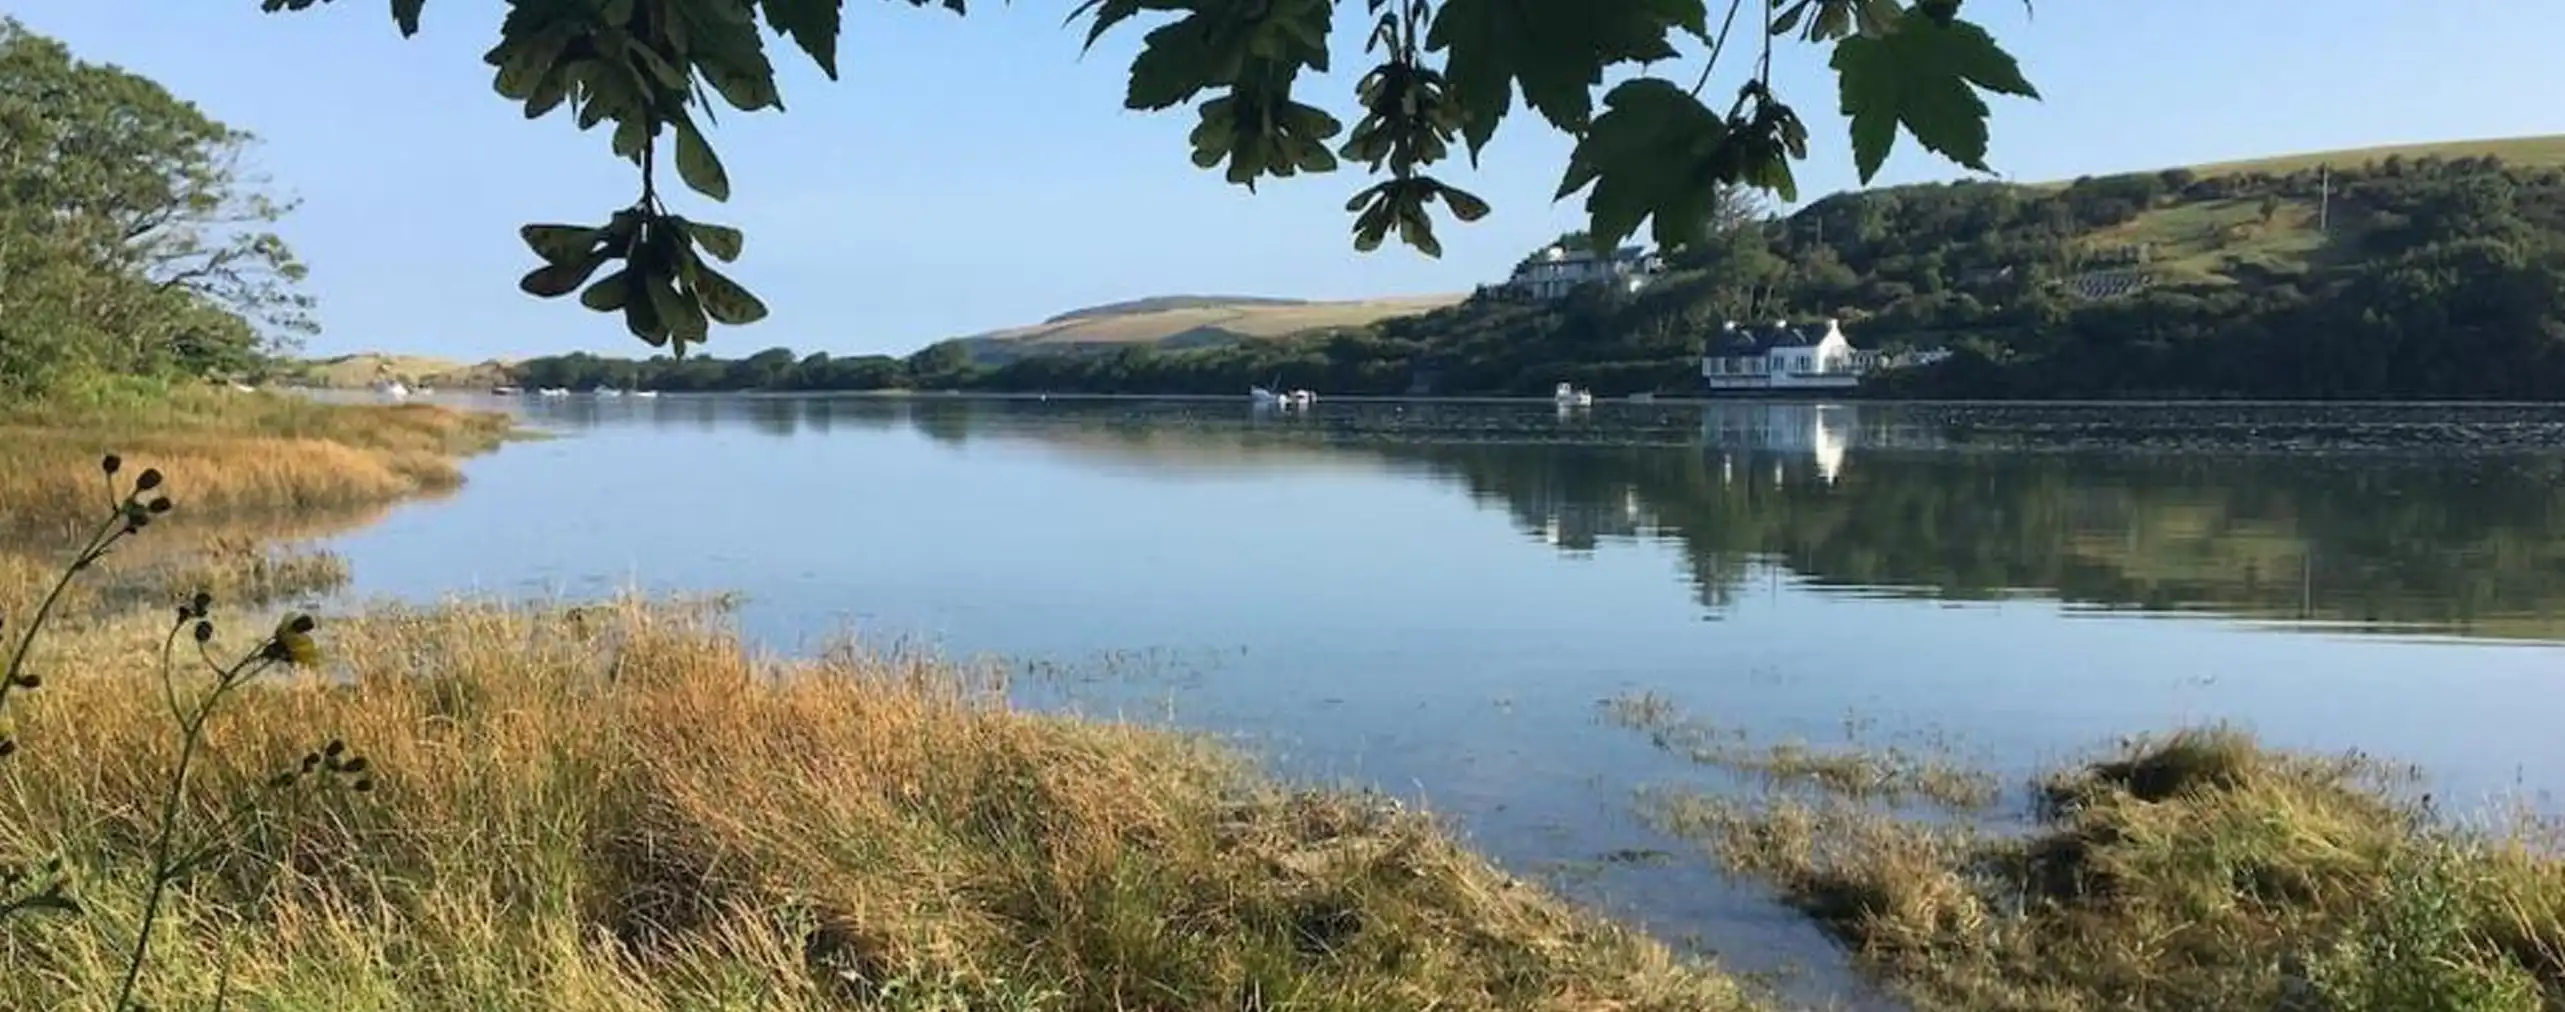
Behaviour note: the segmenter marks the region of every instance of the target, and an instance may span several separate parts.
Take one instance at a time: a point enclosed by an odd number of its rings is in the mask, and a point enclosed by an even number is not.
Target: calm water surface
[[[1572,889],[1677,939],[1693,938],[1749,969],[1808,963],[1826,951],[1812,931],[1691,863],[1594,868],[1594,857],[1624,848],[1680,850],[1632,817],[1633,791],[1709,777],[1600,719],[1600,700],[1645,691],[1768,740],[1842,741],[1852,720],[1870,743],[1937,736],[1995,768],[2021,774],[2127,733],[2226,718],[2289,745],[2364,749],[2423,764],[2447,798],[2556,806],[2545,792],[2565,771],[2565,492],[2565,411],[2474,408],[2014,408],[1764,405],[1611,405],[1570,418],[1543,406],[1322,405],[1312,417],[1257,417],[1242,403],[664,397],[490,400],[566,436],[475,460],[460,496],[414,505],[337,542],[367,593],[599,594],[627,588],[741,591],[747,631],[776,648],[809,648],[840,632],[1115,673],[1075,693],[1075,705],[1235,734],[1292,776],[1375,785],[1447,813],[1483,848],[1527,874],[1573,868]]]

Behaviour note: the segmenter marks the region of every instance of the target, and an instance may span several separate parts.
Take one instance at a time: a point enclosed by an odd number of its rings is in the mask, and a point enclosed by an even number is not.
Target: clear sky
[[[937,339],[1025,323],[1080,306],[1158,294],[1207,293],[1333,298],[1453,291],[1500,277],[1521,254],[1579,223],[1578,201],[1550,202],[1569,143],[1529,115],[1510,119],[1478,169],[1455,165],[1452,180],[1494,202],[1497,212],[1473,226],[1446,226],[1440,262],[1391,245],[1369,256],[1351,250],[1343,201],[1365,181],[1349,173],[1268,184],[1254,196],[1189,163],[1190,110],[1147,116],[1119,108],[1136,22],[1082,58],[1079,32],[1060,25],[1073,0],[982,1],[968,18],[883,0],[851,0],[839,82],[829,83],[778,39],[788,114],[725,115],[715,136],[735,186],[730,204],[679,203],[682,213],[747,229],[747,255],[733,271],[775,307],[769,320],[746,329],[715,328],[713,353],[736,355],[779,344],[834,353],[905,352]],[[284,231],[309,262],[327,333],[309,344],[315,354],[377,348],[466,359],[576,351],[640,353],[615,319],[517,293],[513,281],[534,263],[512,232],[525,221],[596,221],[629,197],[632,170],[609,155],[604,130],[581,135],[562,114],[532,123],[492,91],[480,55],[496,38],[497,0],[433,0],[420,37],[401,41],[380,0],[345,0],[298,14],[260,14],[257,0],[11,0],[9,12],[88,58],[143,72],[263,140],[258,166],[304,203]],[[2039,0],[2033,13],[2012,0],[1975,0],[1967,7],[2019,56],[2046,101],[1997,103],[1993,166],[2025,181],[2339,147],[2565,132],[2564,4],[2553,0]],[[1847,145],[1819,50],[1788,49],[1779,84],[1819,135],[1800,179],[1808,197],[1853,185]],[[1362,67],[1354,17],[1340,16],[1338,72],[1308,87],[1351,124],[1350,84]],[[1953,177],[1952,168],[1902,140],[1882,183]]]

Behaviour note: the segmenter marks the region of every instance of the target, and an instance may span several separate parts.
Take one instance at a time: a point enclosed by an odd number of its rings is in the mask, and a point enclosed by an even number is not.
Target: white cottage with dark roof
[[[1927,364],[1947,356],[1945,352],[1892,355],[1853,346],[1836,319],[1827,319],[1821,327],[1801,328],[1779,320],[1766,327],[1743,326],[1730,321],[1705,349],[1701,368],[1706,385],[1712,392],[1772,390],[1845,390],[1859,387],[1863,375],[1878,369]]]

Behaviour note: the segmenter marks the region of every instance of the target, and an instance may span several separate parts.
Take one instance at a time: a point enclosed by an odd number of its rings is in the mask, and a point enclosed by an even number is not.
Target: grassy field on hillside
[[[2426,157],[2446,159],[2493,156],[2512,166],[2538,168],[2565,167],[2565,134],[2542,136],[2436,142],[2296,154],[2192,166],[2191,171],[2203,176],[2258,172],[2281,175],[2328,165],[2338,168],[2359,166],[2397,156],[2410,160]]]
[[[1388,318],[1419,314],[1459,302],[1461,295],[1435,295],[1343,302],[1318,302],[1283,305],[1220,305],[1087,316],[982,334],[977,340],[1033,345],[1154,343],[1182,335],[1214,330],[1245,338],[1269,338],[1318,329],[1364,326]]]
[[[2318,211],[2311,202],[2285,201],[2269,221],[2263,221],[2258,200],[2232,199],[2157,208],[2122,226],[2086,237],[2082,244],[2095,249],[2140,244],[2151,246],[2152,259],[2145,267],[2163,281],[2220,283],[2235,265],[2247,264],[2286,269],[2314,262],[2333,243],[2317,226]],[[2335,221],[2337,239],[2361,224],[2347,214]]]
[[[397,378],[410,385],[424,384],[460,387],[479,387],[506,382],[500,363],[469,363],[434,357],[367,352],[312,360],[302,363],[298,380],[309,385],[330,389],[365,389],[384,377]]]
[[[2319,209],[2314,199],[2284,199],[2266,221],[2258,199],[2236,198],[2158,206],[2126,224],[2084,237],[2078,244],[2090,251],[2103,251],[2144,244],[2152,257],[2142,268],[2159,284],[2223,284],[2240,268],[2251,267],[2290,271],[2326,265],[2329,252],[2355,250],[2367,223],[2357,206],[2337,202],[2328,233],[2319,227]],[[2565,135],[2408,145],[2300,154],[2192,167],[2202,177],[2258,172],[2282,176],[2327,165],[2340,169],[2354,169],[2392,156],[2451,159],[2492,155],[2511,165],[2526,167],[2565,167]]]

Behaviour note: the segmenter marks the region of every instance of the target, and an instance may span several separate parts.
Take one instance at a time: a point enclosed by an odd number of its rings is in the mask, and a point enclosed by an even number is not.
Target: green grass
[[[1979,821],[1893,814],[1837,791],[1798,792],[1746,802],[1698,794],[1658,795],[1648,809],[1657,824],[1702,843],[1729,871],[1769,883],[1928,1012],[2050,1012],[2056,1010],[2322,1009],[2331,1012],[2545,1012],[2565,1007],[2565,868],[2544,828],[2525,823],[2499,832],[2451,822],[2409,792],[2410,774],[2362,756],[2303,756],[2274,751],[2234,729],[2212,726],[2144,740],[2038,783],[2026,833]]]
[[[1461,295],[1437,295],[1338,302],[1177,304],[1171,306],[1145,299],[1127,311],[1070,314],[1047,322],[977,335],[969,340],[1018,345],[1152,344],[1183,335],[1216,331],[1241,338],[1272,338],[1317,330],[1365,326],[1389,318],[1419,314],[1459,302]]]
[[[2242,198],[2170,205],[2148,211],[2129,223],[2085,237],[2080,243],[2089,251],[2143,244],[2149,247],[2151,259],[2144,267],[2164,282],[2226,283],[2228,272],[2241,263],[2286,270],[2321,262],[2326,252],[2356,233],[2361,224],[2347,213],[2337,217],[2332,238],[2318,229],[2317,210],[2310,202],[2284,201],[2267,223],[2261,216],[2260,200]]]
[[[2189,168],[2203,177],[2254,172],[2282,175],[2329,165],[2338,168],[2359,166],[2397,156],[2410,160],[2426,157],[2446,159],[2493,156],[2510,165],[2527,168],[2565,167],[2565,134],[2540,136],[2420,143],[2286,155],[2206,164]]]

